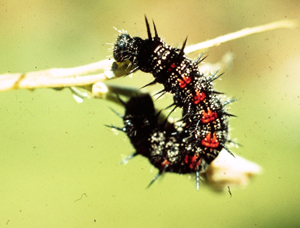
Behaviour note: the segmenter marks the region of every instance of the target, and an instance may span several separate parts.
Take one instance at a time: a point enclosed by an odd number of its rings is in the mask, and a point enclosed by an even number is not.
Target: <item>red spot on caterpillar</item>
[[[206,97],[205,93],[203,92],[196,91],[196,95],[194,97],[194,102],[192,103],[197,104],[204,100]]]
[[[204,139],[203,138],[201,144],[204,146],[211,148],[217,148],[219,146],[219,142],[215,134],[215,132],[211,138],[211,133],[208,133]]]
[[[171,72],[172,71],[172,67],[173,69],[177,67],[176,66],[173,62],[168,69],[168,72]]]
[[[201,120],[203,124],[204,123],[208,123],[214,121],[218,116],[217,117],[217,112],[214,112],[209,109],[208,110],[207,112],[203,111]]]
[[[191,82],[191,78],[189,77],[187,77],[183,76],[184,81],[188,84]]]
[[[186,84],[183,80],[179,79],[178,80],[180,89],[181,88],[187,87],[186,86]]]
[[[162,169],[163,168],[171,163],[167,160],[164,160],[161,164]]]
[[[184,159],[184,162],[187,164],[189,164],[189,168],[192,170],[196,170],[197,168],[198,167],[199,167],[201,160],[200,158],[199,160],[199,156],[195,155],[192,156],[186,155]]]
[[[189,84],[191,82],[191,78],[189,77],[182,76],[182,79],[178,79],[180,89],[181,88],[185,88],[187,84]]]

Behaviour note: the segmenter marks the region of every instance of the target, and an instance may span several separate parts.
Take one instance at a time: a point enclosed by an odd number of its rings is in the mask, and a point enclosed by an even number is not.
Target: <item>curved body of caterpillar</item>
[[[138,37],[130,37],[128,34],[124,33],[119,36],[114,46],[114,50],[113,54],[116,62],[130,61],[134,68],[130,73],[139,70],[153,74],[154,80],[145,86],[157,83],[163,84],[164,89],[159,92],[163,94],[167,92],[173,94],[173,103],[171,106],[182,108],[182,115],[180,131],[175,128],[174,125],[169,123],[163,124],[158,124],[158,118],[154,113],[154,107],[151,98],[142,97],[136,98],[132,98],[125,106],[126,112],[123,118],[125,127],[122,130],[126,132],[136,150],[134,155],[139,154],[147,157],[153,165],[159,169],[159,174],[155,177],[151,183],[163,172],[190,173],[196,173],[197,189],[199,186],[199,173],[205,171],[208,164],[215,159],[223,148],[229,152],[225,145],[228,140],[228,116],[233,116],[225,111],[224,106],[228,103],[222,103],[219,96],[220,93],[213,90],[213,81],[220,76],[215,74],[208,77],[203,75],[199,70],[198,65],[204,58],[193,61],[184,55],[185,41],[181,49],[173,48],[167,44],[159,37],[154,23],[155,36],[152,37],[147,19],[145,18],[147,27],[148,39],[144,40]]]

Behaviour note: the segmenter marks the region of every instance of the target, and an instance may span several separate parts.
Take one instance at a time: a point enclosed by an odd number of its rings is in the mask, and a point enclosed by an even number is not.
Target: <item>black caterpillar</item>
[[[155,34],[152,38],[148,21],[145,16],[148,38],[144,40],[139,37],[130,37],[126,32],[119,35],[114,46],[113,56],[116,62],[121,62],[130,61],[134,68],[129,72],[132,73],[138,70],[151,73],[154,77],[154,80],[145,86],[157,83],[163,84],[164,89],[158,93],[162,94],[169,93],[173,94],[173,104],[170,106],[178,107],[182,108],[182,113],[181,126],[176,128],[174,124],[168,122],[166,117],[164,122],[160,122],[159,113],[156,113],[151,97],[148,95],[144,95],[131,98],[127,103],[122,101],[125,107],[126,111],[123,117],[124,127],[122,128],[112,127],[120,130],[126,133],[135,149],[137,151],[127,159],[139,154],[146,156],[154,166],[159,169],[159,172],[149,185],[150,186],[163,172],[186,173],[196,173],[197,190],[199,186],[200,173],[204,172],[209,164],[215,159],[223,148],[231,153],[225,145],[228,141],[228,117],[233,115],[226,112],[224,106],[233,101],[222,103],[220,99],[220,92],[215,91],[213,87],[213,81],[222,75],[214,74],[208,77],[203,75],[199,70],[198,66],[205,58],[199,57],[195,62],[191,60],[184,55],[184,49],[187,39],[185,40],[181,49],[173,48],[165,43],[158,35],[154,21],[153,24]]]

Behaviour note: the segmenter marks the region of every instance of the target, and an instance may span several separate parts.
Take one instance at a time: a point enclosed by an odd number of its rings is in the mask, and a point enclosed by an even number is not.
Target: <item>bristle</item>
[[[126,158],[122,160],[119,164],[125,164],[131,159],[137,155],[139,154],[136,152],[132,154]]]
[[[149,86],[156,84],[156,81],[155,80],[147,84],[140,88],[142,89]]]
[[[222,73],[218,75],[217,74],[219,70],[217,71],[209,77],[209,81],[211,82],[217,79],[223,75],[225,73]]]
[[[169,166],[165,166],[164,169],[160,170],[157,174],[151,181],[147,187],[148,189],[158,178],[158,177],[162,175],[167,168]]]
[[[158,38],[158,35],[155,23],[154,22],[153,20],[152,23],[153,21],[153,25],[155,33],[155,38]]]
[[[122,119],[123,119],[123,116],[113,109],[111,107],[110,110],[116,114],[116,115]],[[120,98],[119,100],[121,100],[123,102]],[[122,104],[123,104],[123,103],[122,102]]]
[[[202,53],[197,59],[195,62],[196,65],[198,65],[202,62],[208,57],[206,56],[203,57],[204,53]],[[203,57],[203,58],[202,58]]]
[[[137,71],[138,69],[139,71],[139,66],[136,67],[127,73],[127,75],[129,75]]]
[[[147,31],[148,39],[151,40],[152,40],[152,38],[149,24],[146,16],[145,15],[145,19]]]
[[[181,56],[185,55],[184,54],[184,49],[186,45],[187,41],[187,36],[186,38],[179,53],[178,55]]]
[[[163,95],[167,93],[167,91],[163,89],[164,90],[162,90],[158,92],[153,95],[155,97],[156,95],[157,96],[157,97],[156,97],[156,101],[157,100],[163,96]],[[160,95],[158,97],[157,95]]]
[[[127,131],[123,128],[117,127],[113,125],[104,125],[104,126],[114,129],[124,132],[125,132]]]

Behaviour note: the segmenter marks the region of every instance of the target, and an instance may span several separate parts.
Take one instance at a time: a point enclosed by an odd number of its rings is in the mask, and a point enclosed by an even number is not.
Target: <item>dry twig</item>
[[[82,66],[71,68],[55,68],[41,71],[22,73],[9,73],[0,75],[0,91],[6,91],[18,89],[54,88],[81,86],[94,85],[99,82],[103,82],[127,74],[129,69],[127,65],[118,65],[117,68],[113,68],[113,60],[103,60],[98,62]],[[252,34],[282,28],[294,28],[297,22],[285,20],[251,28],[247,28],[233,33],[218,37],[214,39],[190,46],[185,49],[185,53],[197,52],[210,47],[216,46],[225,42]],[[99,85],[92,87],[90,96],[99,96]],[[91,74],[97,72],[99,74]],[[94,91],[93,88],[97,88]]]

